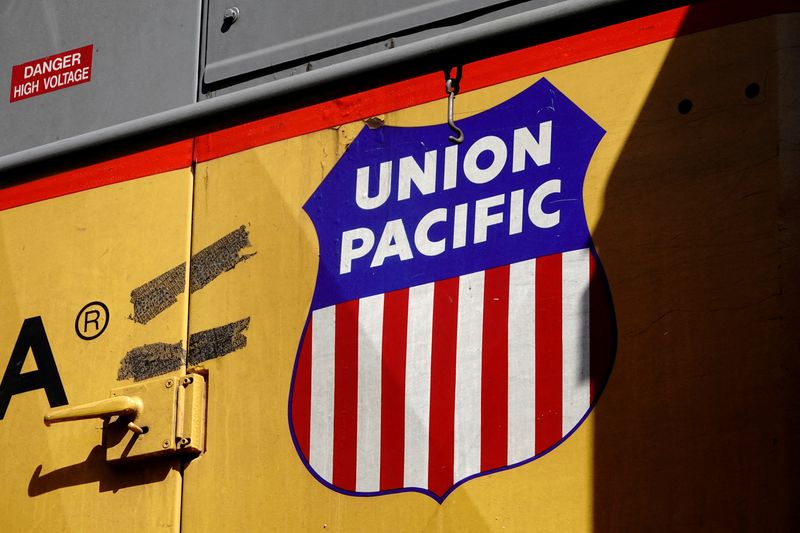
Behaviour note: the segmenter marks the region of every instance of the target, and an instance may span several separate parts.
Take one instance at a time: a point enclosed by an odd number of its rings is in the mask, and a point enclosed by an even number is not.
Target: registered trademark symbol
[[[78,314],[75,321],[75,330],[77,335],[84,340],[91,340],[100,336],[105,330],[109,321],[109,314],[108,307],[102,302],[96,300],[85,305]]]

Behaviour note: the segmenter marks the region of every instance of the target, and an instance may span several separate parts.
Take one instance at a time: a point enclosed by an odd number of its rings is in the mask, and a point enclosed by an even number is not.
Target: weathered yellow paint
[[[797,283],[788,281],[797,270],[796,255],[781,253],[781,224],[797,220],[797,208],[783,196],[798,168],[780,169],[778,116],[791,104],[796,85],[778,85],[777,27],[785,37],[799,20],[787,14],[666,41],[543,73],[549,80],[607,131],[589,167],[584,192],[588,220],[610,281],[617,311],[619,342],[616,367],[598,409],[576,433],[549,455],[525,466],[467,482],[440,504],[419,493],[350,498],[325,488],[303,467],[290,438],[287,405],[293,363],[316,277],[318,249],[314,229],[301,207],[362,126],[359,122],[260,147],[197,165],[194,205],[193,251],[246,223],[257,255],[191,297],[190,331],[199,331],[251,316],[247,348],[204,364],[209,373],[208,451],[185,471],[183,522],[186,531],[252,530],[413,531],[588,531],[644,530],[657,526],[672,530],[703,527],[785,529],[790,522],[791,439],[798,439],[789,419],[798,402],[790,395],[798,374],[796,327],[782,323],[781,316],[796,316]],[[457,96],[459,118],[492,107],[536,81],[538,75]],[[410,126],[442,122],[447,104],[445,100],[383,115],[388,125]],[[761,84],[761,96],[748,100],[743,90],[752,81]],[[687,97],[695,104],[689,115],[678,114],[677,103]]]
[[[110,390],[121,386],[116,377],[121,359],[130,348],[153,342],[177,342],[186,338],[187,308],[185,300],[144,326],[127,319],[131,313],[130,290],[188,259],[192,182],[189,168],[93,190],[0,212],[0,371],[4,371],[24,318],[41,315],[70,405],[108,398]],[[99,420],[76,421],[45,427],[42,417],[50,408],[43,390],[14,395],[5,418],[0,423],[0,480],[0,531],[179,531],[181,479],[175,459],[115,467],[105,464]],[[111,317],[106,332],[92,341],[81,340],[75,333],[74,322],[81,307],[96,299],[107,304]],[[34,370],[33,357],[28,354],[27,369]]]
[[[652,529],[788,530],[796,523],[797,463],[800,362],[800,257],[797,234],[800,212],[797,85],[800,16],[781,15],[666,41],[550,71],[542,74],[607,131],[590,164],[584,189],[587,218],[611,285],[617,314],[619,345],[615,370],[597,409],[572,437],[547,456],[521,467],[461,484],[441,505],[416,492],[367,498],[346,496],[325,488],[303,467],[289,435],[288,400],[292,369],[316,277],[318,249],[314,228],[301,207],[364,125],[357,122],[241,152],[186,169],[97,189],[0,212],[0,371],[4,370],[24,318],[41,315],[71,405],[105,398],[116,387],[119,362],[129,349],[149,343],[186,341],[186,335],[250,317],[247,348],[202,364],[209,377],[207,452],[187,465],[182,486],[177,461],[167,459],[114,467],[104,463],[97,421],[70,422],[46,428],[41,417],[50,408],[42,390],[16,395],[0,425],[0,531],[147,531],[160,529],[193,531],[308,530],[359,531],[636,531]],[[130,290],[180,263],[240,225],[247,225],[255,256],[177,304],[143,326],[128,320]],[[537,81],[539,74],[457,96],[457,119],[489,109]],[[72,329],[77,311],[90,300],[103,300],[111,311],[111,322],[103,337],[81,341]],[[442,100],[381,116],[389,126],[416,126],[442,122],[447,107]],[[695,104],[687,116],[676,112],[682,98]],[[755,81],[761,94],[747,99],[743,89]],[[29,356],[23,371],[36,369]]]

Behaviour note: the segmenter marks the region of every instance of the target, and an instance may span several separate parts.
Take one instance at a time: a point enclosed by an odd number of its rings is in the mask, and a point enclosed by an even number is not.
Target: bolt
[[[223,22],[228,24],[232,24],[236,22],[239,18],[240,12],[238,7],[232,7],[225,10],[223,17]]]
[[[167,388],[171,388],[173,386],[173,382],[170,378],[165,384],[166,389]]]
[[[170,447],[170,441],[169,439],[165,439],[162,443],[162,447],[166,449]]]

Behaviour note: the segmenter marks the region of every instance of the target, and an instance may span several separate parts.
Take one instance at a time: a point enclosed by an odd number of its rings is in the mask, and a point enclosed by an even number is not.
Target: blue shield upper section
[[[382,127],[375,129],[364,128],[303,207],[316,227],[320,250],[320,263],[312,310],[342,302],[552,254],[588,247],[591,242],[584,211],[582,191],[585,172],[604,130],[544,78],[521,93],[489,110],[457,122],[465,134],[465,142],[456,146],[447,139],[452,132],[446,124],[414,128]]]

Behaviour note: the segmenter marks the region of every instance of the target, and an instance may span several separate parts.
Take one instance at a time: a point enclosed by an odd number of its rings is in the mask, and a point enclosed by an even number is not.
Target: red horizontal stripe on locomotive
[[[441,498],[457,483],[474,475],[527,461],[549,450],[574,429],[587,414],[610,363],[610,335],[591,335],[597,324],[608,327],[612,310],[590,248],[542,257],[314,310],[304,333],[292,395],[292,423],[300,452],[315,474],[334,487],[348,492],[371,493],[407,488],[421,489]]]

